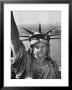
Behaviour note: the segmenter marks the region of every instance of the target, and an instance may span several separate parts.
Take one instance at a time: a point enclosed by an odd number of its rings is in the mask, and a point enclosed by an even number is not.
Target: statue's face
[[[48,46],[44,43],[40,42],[35,45],[34,46],[33,51],[34,57],[39,58],[45,57],[48,51]]]

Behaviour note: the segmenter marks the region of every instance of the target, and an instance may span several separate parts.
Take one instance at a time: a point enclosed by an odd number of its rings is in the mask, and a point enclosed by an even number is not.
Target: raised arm
[[[20,48],[22,43],[19,39],[19,34],[18,29],[15,22],[13,14],[13,11],[11,11],[11,40],[12,46],[13,54],[17,55],[18,52]]]
[[[13,12],[11,10],[11,45],[12,47],[11,48],[13,52],[13,57],[11,59],[11,78],[14,78],[12,79],[16,78],[17,73],[18,74],[21,74],[24,70],[25,69],[25,65],[26,59],[25,58],[26,54],[25,47],[22,42],[19,38],[19,34],[18,29],[14,20]]]

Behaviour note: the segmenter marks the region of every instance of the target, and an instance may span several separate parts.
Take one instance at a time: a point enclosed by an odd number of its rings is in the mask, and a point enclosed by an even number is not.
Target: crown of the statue
[[[29,41],[42,39],[49,41],[50,40],[50,36],[48,34],[37,32],[34,33],[34,34],[29,37]]]
[[[39,32],[35,32],[34,34],[29,37],[30,44],[32,45],[41,41],[41,42],[48,43],[50,39],[50,36]]]
[[[48,29],[48,31],[44,33],[42,33],[41,29],[42,31],[41,26],[41,24],[39,24],[39,31],[34,33],[34,32],[31,31],[23,27],[23,29],[27,31],[30,35],[31,36],[23,36],[29,39],[23,39],[26,40],[24,41],[29,40],[30,44],[33,44],[37,42],[42,41],[48,43],[49,43],[49,40],[53,38],[50,37],[55,35],[50,35],[50,31],[51,32],[55,29],[57,28],[55,27],[51,29]]]

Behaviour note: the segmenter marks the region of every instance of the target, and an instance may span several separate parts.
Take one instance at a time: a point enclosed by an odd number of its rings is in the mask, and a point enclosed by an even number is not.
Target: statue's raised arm
[[[11,78],[15,78],[18,76],[16,75],[22,76],[18,74],[20,74],[25,70],[25,62],[27,61],[26,58],[26,53],[24,44],[22,42],[19,38],[19,34],[18,29],[15,22],[12,10],[11,13],[11,45],[12,47],[11,48],[13,53],[13,57],[11,59]]]
[[[15,56],[18,52],[20,48],[22,43],[19,38],[19,34],[17,26],[14,19],[13,11],[11,11],[11,40],[13,48],[13,54],[15,54]]]

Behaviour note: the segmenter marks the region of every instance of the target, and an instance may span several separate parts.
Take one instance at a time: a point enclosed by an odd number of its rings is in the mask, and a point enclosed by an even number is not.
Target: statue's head
[[[50,51],[49,46],[50,46],[49,42],[50,38],[49,35],[48,35],[41,33],[35,32],[37,33],[33,33],[35,34],[33,35],[29,38],[30,42],[30,50],[32,50],[32,52],[31,52],[34,57],[37,58],[42,58],[48,56],[48,54]]]
[[[48,31],[44,33],[42,33],[41,28],[41,24],[39,24],[39,32],[35,32],[35,33],[25,28],[22,29],[26,30],[29,34],[30,32],[30,36],[24,36],[29,38],[25,40],[29,40],[30,44],[30,46],[29,50],[32,55],[37,58],[45,57],[51,54],[49,54],[50,52],[50,48],[49,50],[50,43],[49,42],[51,38],[49,37],[54,35],[50,35],[50,32],[56,28],[55,26],[53,29],[48,29]]]

